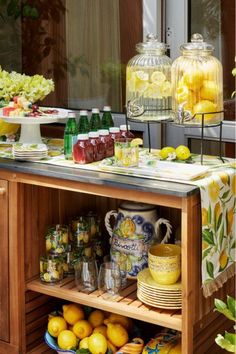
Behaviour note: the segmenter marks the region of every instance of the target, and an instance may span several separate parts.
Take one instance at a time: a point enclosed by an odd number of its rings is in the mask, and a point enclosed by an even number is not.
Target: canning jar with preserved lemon
[[[209,125],[221,123],[223,117],[223,113],[218,113],[223,111],[223,95],[222,72],[222,66],[219,60],[212,55],[214,48],[211,44],[205,43],[201,34],[196,33],[192,35],[191,42],[182,45],[180,48],[182,55],[173,62],[171,69],[172,91],[172,110],[174,111],[175,121],[181,124]]]
[[[126,97],[127,113],[129,117],[133,117],[136,115],[140,115],[136,119],[147,120],[160,120],[168,118],[170,113],[171,105],[171,59],[165,55],[166,49],[166,45],[158,41],[157,37],[152,34],[148,34],[145,42],[136,45],[137,55],[135,56],[128,62],[126,72]]]

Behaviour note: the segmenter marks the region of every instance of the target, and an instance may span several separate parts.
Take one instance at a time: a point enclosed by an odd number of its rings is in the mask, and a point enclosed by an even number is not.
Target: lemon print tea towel
[[[202,226],[202,272],[203,292],[205,297],[209,296],[220,288],[234,273],[236,249],[235,231],[236,221],[235,209],[236,205],[236,187],[235,166],[230,168],[224,168],[197,182],[200,188],[201,194]]]

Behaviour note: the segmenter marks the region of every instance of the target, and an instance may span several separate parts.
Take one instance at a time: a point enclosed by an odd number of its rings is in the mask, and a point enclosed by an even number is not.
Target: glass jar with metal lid
[[[196,33],[192,35],[191,42],[182,45],[180,48],[182,55],[173,62],[171,70],[172,88],[172,110],[174,111],[175,121],[182,124],[210,125],[219,123],[223,118],[223,113],[216,113],[223,110],[223,95],[222,72],[222,66],[219,60],[212,55],[214,48],[211,44],[205,43],[201,34]]]
[[[128,62],[126,72],[126,101],[128,117],[140,116],[136,119],[145,120],[160,120],[169,118],[171,106],[171,59],[165,54],[166,50],[166,45],[158,41],[157,37],[152,34],[148,34],[145,42],[136,45],[137,55],[135,56]]]

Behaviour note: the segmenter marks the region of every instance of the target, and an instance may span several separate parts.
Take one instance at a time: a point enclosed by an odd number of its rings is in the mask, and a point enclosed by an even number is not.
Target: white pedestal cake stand
[[[58,122],[63,119],[67,118],[68,114],[68,110],[64,109],[56,109],[58,112],[58,114],[54,114],[45,116],[29,117],[8,117],[1,115],[0,119],[1,118],[5,121],[9,123],[17,124],[21,124],[21,130],[19,142],[22,143],[33,143],[38,144],[42,143],[41,133],[40,128],[40,124],[46,124]]]

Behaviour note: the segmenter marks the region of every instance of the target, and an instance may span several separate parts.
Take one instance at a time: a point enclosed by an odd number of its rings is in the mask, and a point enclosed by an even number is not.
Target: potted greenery
[[[227,303],[225,303],[219,299],[215,299],[215,311],[217,311],[221,313],[230,320],[234,321],[234,325],[233,327],[235,331],[236,329],[236,301],[233,297],[227,296]],[[236,353],[236,334],[225,331],[224,336],[220,335],[219,333],[215,339],[215,342],[223,349],[224,349],[229,352]]]

